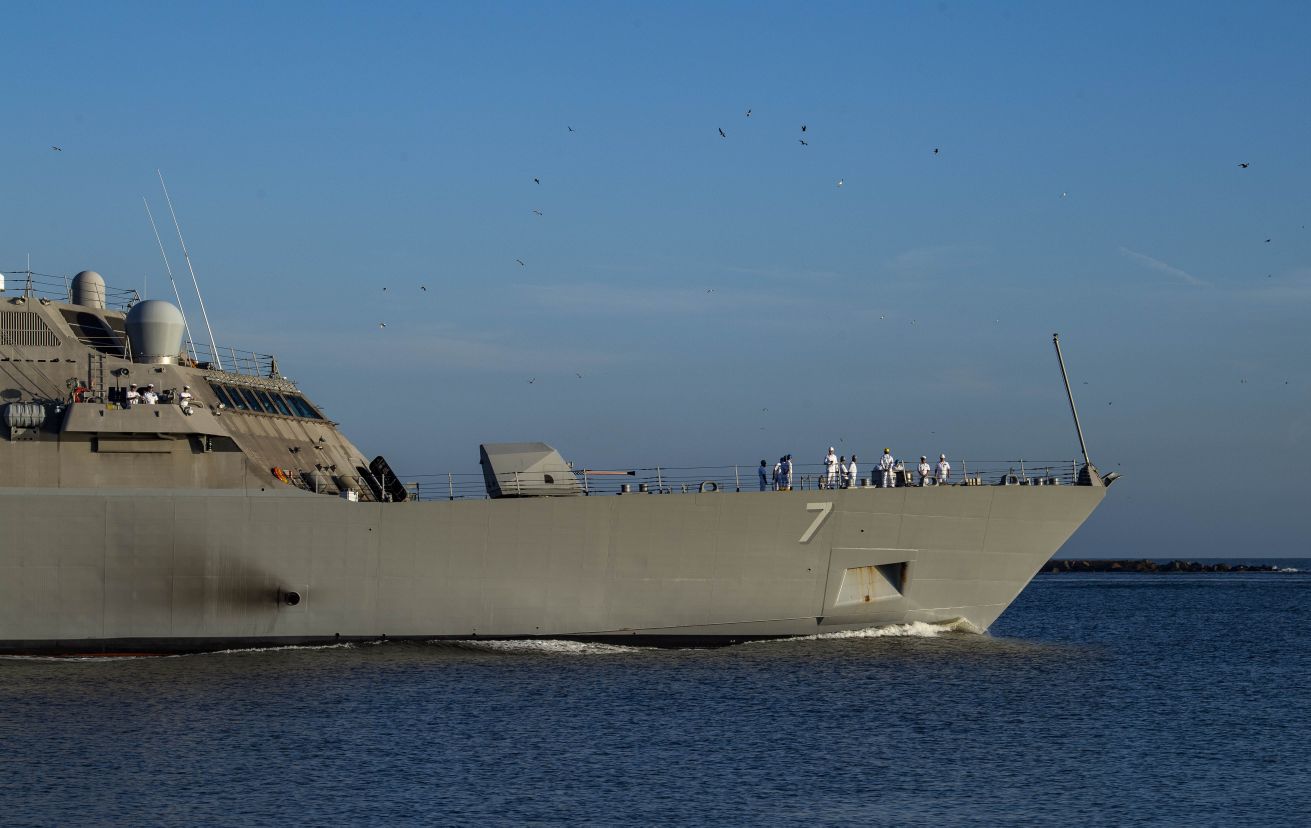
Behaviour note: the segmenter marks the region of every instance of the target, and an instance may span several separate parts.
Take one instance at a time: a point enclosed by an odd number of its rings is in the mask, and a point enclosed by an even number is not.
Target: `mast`
[[[146,199],[143,194],[143,203],[160,249],[179,309],[182,314],[188,344],[190,348],[193,361],[199,362],[189,325],[172,270],[155,223]]]
[[[211,354],[219,370],[224,370],[207,314],[194,269],[191,262],[174,209],[165,184],[161,171],[157,169],[163,191],[178,234],[182,251],[193,281],[193,286],[196,292],[202,315],[211,343]]]
[[[1063,359],[1059,342],[1059,333],[1053,333],[1053,340],[1070,406],[1086,468],[1092,469],[1093,467],[1090,461],[1080,423]]]

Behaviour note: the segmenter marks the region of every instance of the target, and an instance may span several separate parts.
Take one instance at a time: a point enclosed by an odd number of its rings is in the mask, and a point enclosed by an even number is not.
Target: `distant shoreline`
[[[1116,572],[1139,573],[1230,573],[1234,572],[1277,573],[1286,570],[1278,565],[1262,563],[1229,563],[1222,561],[1207,562],[1176,559],[1108,559],[1104,560],[1090,559],[1053,559],[1043,566],[1041,573],[1057,574],[1070,572],[1077,573],[1097,573]]]

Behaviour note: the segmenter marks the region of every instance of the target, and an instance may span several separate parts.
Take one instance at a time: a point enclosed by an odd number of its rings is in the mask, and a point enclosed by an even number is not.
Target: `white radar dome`
[[[102,309],[106,308],[106,296],[105,281],[98,272],[88,270],[80,272],[73,278],[71,288],[71,302],[75,304],[91,308]]]
[[[134,361],[140,363],[175,364],[182,349],[184,330],[183,316],[175,306],[165,300],[145,300],[133,306],[126,316],[126,328]]]

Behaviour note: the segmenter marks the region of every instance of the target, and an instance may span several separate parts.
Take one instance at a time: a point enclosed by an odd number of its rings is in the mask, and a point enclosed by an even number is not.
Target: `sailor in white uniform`
[[[858,486],[859,484],[857,461],[857,456],[853,454],[850,465],[847,470],[848,485],[852,487]]]
[[[189,385],[184,385],[178,396],[179,405],[185,415],[192,415],[192,410],[191,405],[193,397]]]
[[[931,468],[927,461],[926,456],[921,456],[919,465],[917,469],[919,478],[918,485],[923,487],[928,485],[931,475]]]
[[[890,448],[885,448],[883,455],[880,460],[878,467],[881,473],[881,483],[882,487],[887,488],[893,487],[893,471],[895,464],[895,460],[890,452]]]
[[[140,395],[141,400],[144,404],[151,405],[157,404],[158,400],[158,395],[154,390],[153,384],[147,384],[144,391]]]
[[[826,487],[831,489],[837,487],[838,460],[834,447],[830,446],[824,461],[826,468]]]
[[[125,406],[130,407],[140,403],[140,394],[137,389],[137,385],[133,382],[129,387],[125,395]]]
[[[937,485],[946,485],[950,476],[951,466],[947,460],[945,454],[940,454],[940,459],[937,465]]]

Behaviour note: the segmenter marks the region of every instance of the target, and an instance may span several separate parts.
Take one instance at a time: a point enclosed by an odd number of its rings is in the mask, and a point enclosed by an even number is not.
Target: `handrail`
[[[4,294],[16,293],[29,297],[42,298],[61,303],[71,303],[72,279],[68,277],[34,272],[25,269],[0,270],[5,275]],[[142,299],[136,290],[104,286],[104,292],[106,308],[119,311],[127,311]]]
[[[566,474],[558,471],[512,472],[496,475],[505,496],[588,496],[698,493],[704,490],[722,492],[759,492],[760,488],[755,465],[737,465],[677,467],[657,466],[627,470],[621,475],[597,475],[579,467]],[[1077,485],[1079,461],[1071,459],[1057,461],[953,459],[949,485]],[[488,498],[486,477],[482,472],[464,473],[444,473],[398,475],[411,494],[410,501],[480,499]],[[829,488],[826,465],[793,463],[792,490],[822,491]],[[873,488],[882,476],[872,464],[858,464],[857,480],[843,485],[841,475],[837,476],[837,488]],[[917,486],[916,464],[905,464],[901,485]],[[772,466],[767,466],[767,490],[775,490]],[[545,484],[544,475],[551,474],[556,483]]]
[[[269,354],[265,354],[219,345],[217,355],[209,344],[191,340],[184,348],[185,353],[192,354],[199,365],[216,370],[222,364],[222,371],[231,374],[272,378],[279,378],[276,356]]]

